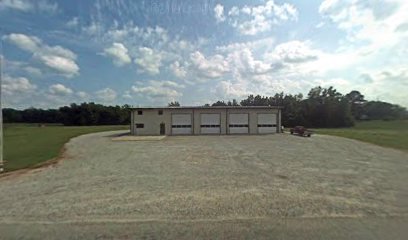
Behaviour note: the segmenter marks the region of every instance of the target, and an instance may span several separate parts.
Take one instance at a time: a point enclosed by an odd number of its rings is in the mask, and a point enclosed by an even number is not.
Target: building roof
[[[284,107],[280,106],[182,106],[178,107],[132,107],[131,110],[146,110],[153,109],[151,110],[160,109],[281,109]]]

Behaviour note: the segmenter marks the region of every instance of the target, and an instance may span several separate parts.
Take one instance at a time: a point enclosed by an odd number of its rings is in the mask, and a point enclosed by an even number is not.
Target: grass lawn
[[[338,136],[349,138],[371,143],[382,146],[394,148],[404,150],[408,150],[408,120],[388,121],[383,121],[367,121],[357,122],[355,126],[351,128],[327,129],[315,129],[316,133],[321,134],[333,135]]]
[[[10,171],[30,167],[53,158],[57,157],[63,146],[70,138],[89,133],[113,130],[124,130],[130,128],[127,126],[93,126],[67,127],[59,125],[48,125],[44,127],[40,127],[36,124],[4,124],[4,147],[5,171]]]

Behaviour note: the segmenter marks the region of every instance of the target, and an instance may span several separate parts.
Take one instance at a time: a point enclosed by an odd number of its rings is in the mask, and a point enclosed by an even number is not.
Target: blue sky
[[[408,106],[408,2],[404,0],[353,0],[269,1],[163,0],[128,1],[124,0],[68,1],[47,0],[0,0],[0,31],[4,61],[3,74],[3,104],[7,107],[24,108],[29,107],[54,108],[76,102],[92,101],[105,104],[129,104],[135,106],[152,106],[165,105],[171,101],[179,101],[183,105],[199,105],[220,100],[242,99],[251,94],[273,95],[278,92],[307,94],[309,89],[319,85],[324,87],[333,86],[344,94],[352,90],[360,90],[369,100],[381,100]]]

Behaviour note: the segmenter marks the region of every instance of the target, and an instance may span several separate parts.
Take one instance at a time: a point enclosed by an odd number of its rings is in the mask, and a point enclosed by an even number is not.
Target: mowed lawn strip
[[[388,121],[383,121],[367,121],[357,122],[355,126],[351,128],[327,129],[315,129],[316,133],[321,134],[331,135],[349,138],[362,141],[371,143],[382,146],[387,147],[403,150],[408,150],[408,120]]]
[[[36,124],[4,124],[4,147],[5,171],[11,171],[34,166],[40,163],[57,157],[65,143],[70,139],[77,136],[90,133],[115,130],[125,130],[129,128],[128,126],[75,126],[47,125],[44,127],[40,127]]]

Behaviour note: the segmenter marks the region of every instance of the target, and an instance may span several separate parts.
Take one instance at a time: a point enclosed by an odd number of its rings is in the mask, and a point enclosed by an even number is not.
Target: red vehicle
[[[302,126],[297,126],[295,127],[290,129],[290,133],[293,134],[298,134],[296,135],[311,137],[311,136],[313,132],[310,130],[309,130]]]

